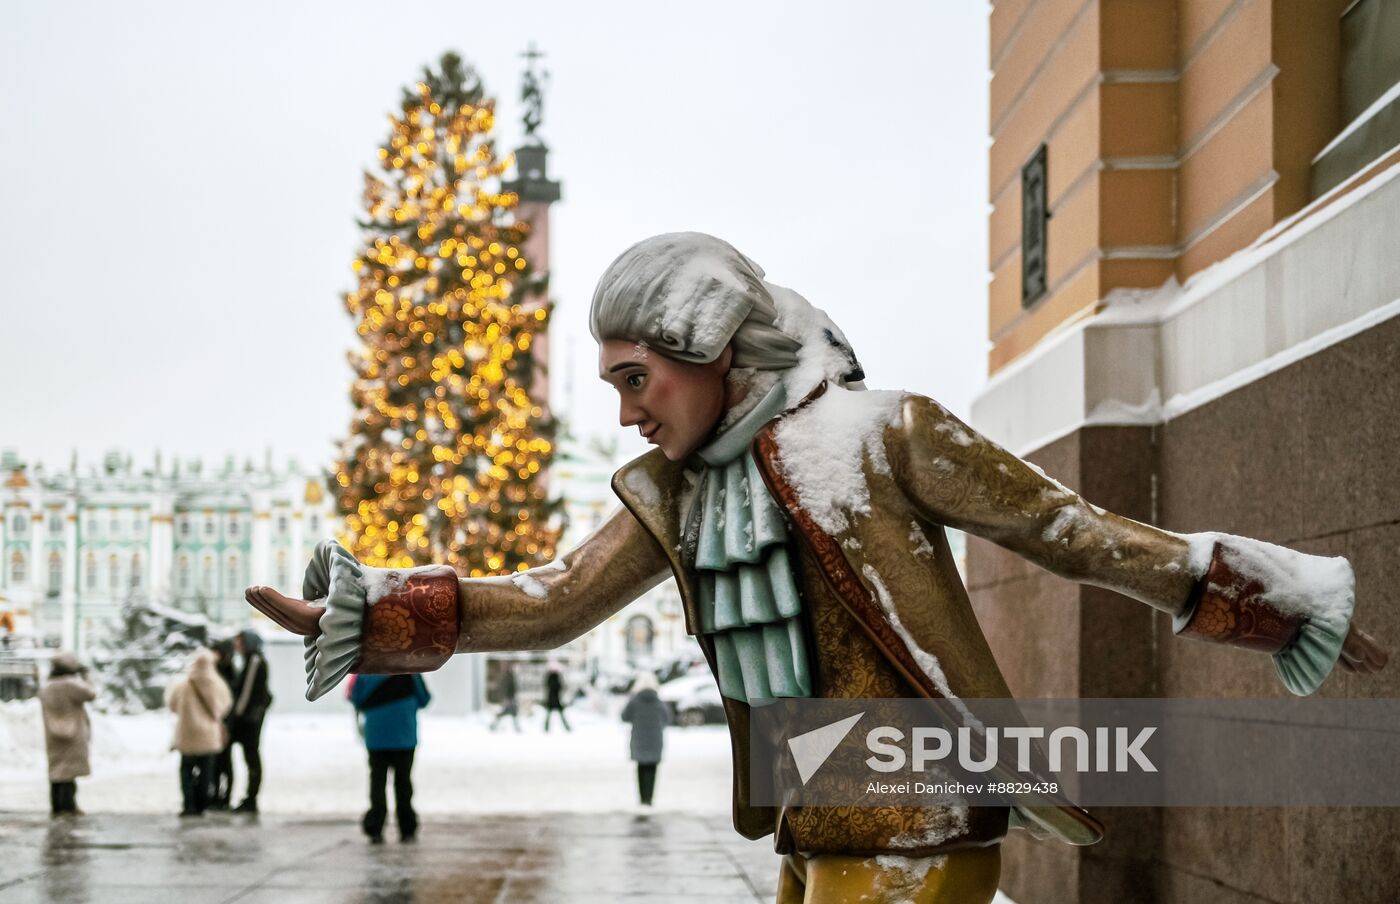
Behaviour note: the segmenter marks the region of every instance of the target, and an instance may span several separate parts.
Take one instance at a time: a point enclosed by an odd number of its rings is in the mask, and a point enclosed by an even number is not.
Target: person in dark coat
[[[501,707],[498,711],[490,726],[490,730],[495,731],[501,719],[506,716],[510,716],[517,732],[521,731],[518,716],[518,685],[515,677],[513,664],[508,662],[504,664],[504,669],[500,680],[499,689],[502,700]]]
[[[362,828],[373,844],[381,844],[387,815],[386,784],[389,770],[394,771],[395,811],[401,843],[415,840],[418,822],[412,803],[411,771],[418,741],[418,711],[429,703],[430,695],[421,675],[366,675],[357,676],[351,694],[351,701],[364,721],[363,734],[370,765],[370,806],[362,820]]]
[[[224,746],[215,756],[213,776],[213,793],[208,809],[227,810],[231,805],[233,778],[233,759],[230,718],[225,716],[224,723],[226,729]],[[235,641],[231,638],[216,642],[212,648],[216,656],[215,671],[228,687],[231,696],[237,682],[238,674],[235,663]]]
[[[562,669],[557,662],[551,662],[548,667],[545,685],[545,699],[544,703],[546,711],[544,730],[548,733],[553,714],[557,712],[566,731],[572,731],[564,713]]]
[[[632,725],[630,745],[631,758],[637,763],[638,790],[641,804],[651,807],[655,783],[657,768],[662,758],[664,728],[671,723],[671,712],[667,704],[658,697],[655,675],[644,671],[634,684],[634,693],[622,711],[621,718]]]
[[[229,723],[231,742],[241,747],[248,774],[248,783],[244,800],[236,807],[236,811],[254,813],[258,812],[257,797],[261,785],[262,767],[259,747],[264,718],[273,698],[268,688],[268,672],[266,660],[261,650],[262,638],[252,629],[245,629],[235,637],[235,648],[244,661],[234,689],[234,701]]]
[[[87,672],[73,653],[62,651],[52,657],[50,678],[39,692],[51,788],[51,811],[54,816],[83,815],[76,802],[76,779],[90,774],[89,754],[90,724],[85,705],[96,698],[96,690],[87,679]]]

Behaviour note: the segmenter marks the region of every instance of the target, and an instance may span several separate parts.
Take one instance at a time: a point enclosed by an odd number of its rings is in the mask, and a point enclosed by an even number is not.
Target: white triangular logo
[[[813,774],[820,768],[835,749],[866,713],[862,712],[790,739],[788,743],[798,770],[801,781],[805,785]]]

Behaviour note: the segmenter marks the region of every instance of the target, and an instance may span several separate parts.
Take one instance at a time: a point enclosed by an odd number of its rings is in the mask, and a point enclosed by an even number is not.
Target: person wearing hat
[[[96,698],[96,690],[86,678],[86,670],[73,653],[64,651],[53,655],[49,680],[39,692],[44,727],[49,778],[51,786],[51,811],[54,816],[83,815],[76,802],[76,778],[90,775],[89,746],[91,730],[86,704]]]

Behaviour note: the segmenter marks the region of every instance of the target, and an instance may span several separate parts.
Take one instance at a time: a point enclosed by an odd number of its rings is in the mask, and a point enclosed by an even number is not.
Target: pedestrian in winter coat
[[[572,730],[565,716],[563,697],[563,680],[559,663],[551,662],[548,667],[545,685],[545,699],[544,703],[546,711],[544,730],[548,733],[553,714],[557,712],[566,731]]]
[[[383,843],[383,828],[387,818],[386,782],[389,770],[394,771],[395,810],[401,842],[412,842],[416,836],[418,821],[412,805],[411,771],[418,741],[417,712],[429,703],[430,695],[421,675],[362,675],[357,677],[351,692],[351,701],[364,720],[363,736],[368,753],[370,772],[370,807],[362,819],[362,828],[373,844]]]
[[[53,816],[82,815],[76,804],[76,778],[90,774],[89,752],[90,724],[85,704],[95,699],[96,691],[86,679],[86,670],[72,653],[60,652],[53,656],[49,680],[39,692],[44,728],[51,789],[51,809]]]
[[[240,812],[257,812],[257,796],[261,785],[262,769],[260,754],[260,739],[264,718],[273,698],[268,689],[268,673],[266,660],[261,651],[262,639],[255,631],[246,628],[235,637],[235,648],[244,661],[236,682],[232,712],[230,716],[230,734],[232,742],[241,746],[248,775],[248,784],[244,799],[235,809]]]
[[[500,680],[499,691],[502,698],[502,704],[490,726],[490,730],[495,731],[500,720],[507,715],[511,718],[517,733],[521,731],[518,715],[518,687],[513,664],[507,662]]]
[[[167,688],[165,698],[167,707],[177,715],[172,748],[180,754],[180,781],[183,804],[180,816],[201,816],[214,797],[215,759],[225,746],[226,729],[224,719],[232,705],[231,692],[216,670],[217,656],[212,650],[200,649],[196,654],[185,674]]]
[[[231,730],[229,724],[229,714],[225,714],[223,722],[225,728],[223,748],[215,755],[213,792],[208,809],[227,810],[231,805],[233,777]],[[232,696],[232,691],[237,683],[237,671],[235,663],[235,642],[230,638],[215,643],[212,648],[217,658],[215,669]]]
[[[655,675],[644,671],[636,680],[633,694],[621,713],[621,720],[632,725],[630,747],[631,759],[636,762],[639,795],[641,804],[648,806],[652,804],[657,768],[662,758],[664,728],[672,722],[669,706],[658,697]]]

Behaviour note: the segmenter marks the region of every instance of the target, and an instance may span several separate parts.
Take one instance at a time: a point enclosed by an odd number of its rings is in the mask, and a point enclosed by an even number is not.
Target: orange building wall
[[[999,0],[992,8],[990,27],[990,110],[989,327],[992,372],[1023,354],[1055,327],[1092,314],[1115,288],[1154,288],[1172,277],[1182,280],[1244,247],[1270,226],[1307,204],[1310,161],[1340,128],[1338,18],[1349,0]],[[1043,141],[1048,146],[1048,294],[1028,310],[1021,307],[1021,168]]]

